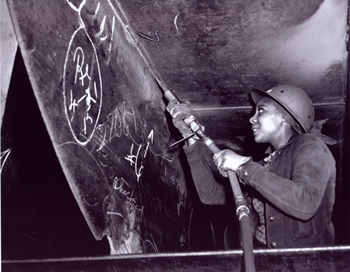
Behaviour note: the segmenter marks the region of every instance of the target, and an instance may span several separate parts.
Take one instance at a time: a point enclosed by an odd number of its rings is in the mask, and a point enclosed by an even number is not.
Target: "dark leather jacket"
[[[314,134],[308,133],[293,136],[285,146],[276,151],[268,170],[258,163],[250,161],[243,166],[239,174],[239,181],[256,189],[262,196],[265,203],[265,214],[267,246],[271,248],[282,248],[324,246],[332,245],[334,241],[334,230],[331,220],[332,211],[335,198],[335,182],[336,174],[335,161],[330,151],[323,141]],[[224,188],[222,184],[216,182],[212,173],[212,163],[208,157],[204,155],[206,147],[201,143],[197,143],[184,149],[191,167],[191,171],[200,199],[206,204],[225,204],[225,197]]]

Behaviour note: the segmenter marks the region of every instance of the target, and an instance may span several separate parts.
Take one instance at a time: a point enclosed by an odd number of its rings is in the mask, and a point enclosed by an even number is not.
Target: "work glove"
[[[193,133],[183,120],[191,115],[190,102],[183,103],[179,103],[175,101],[170,101],[167,107],[167,111],[171,114],[172,118],[173,118],[172,121],[174,125],[179,131],[182,135],[185,138],[189,136]],[[198,136],[194,136],[193,138],[197,140],[199,139]]]
[[[221,175],[225,176],[223,177],[228,177],[227,170],[233,171],[238,174],[238,171],[239,173],[241,167],[246,163],[251,160],[251,157],[248,157],[242,156],[229,149],[225,149],[214,154],[213,156],[214,162],[218,169]]]

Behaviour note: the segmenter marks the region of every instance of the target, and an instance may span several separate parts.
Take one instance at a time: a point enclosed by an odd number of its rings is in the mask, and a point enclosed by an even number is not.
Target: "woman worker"
[[[317,136],[309,132],[314,120],[314,107],[307,93],[296,86],[284,85],[278,85],[266,91],[255,89],[251,91],[251,96],[255,104],[255,114],[249,119],[255,142],[268,144],[271,152],[262,162],[254,162],[250,157],[242,156],[228,149],[215,153],[213,157],[215,164],[222,175],[227,177],[227,171],[235,172],[240,182],[252,188],[254,193],[248,197],[252,211],[256,213],[257,223],[254,227],[254,248],[281,248],[327,246],[332,245],[334,241],[334,230],[331,220],[332,212],[335,196],[335,184],[336,172],[335,161],[330,151],[324,142]],[[218,205],[226,202],[224,189],[223,185],[215,181],[213,173],[204,155],[208,151],[206,146],[193,136],[188,140],[184,150],[190,166],[192,176],[201,201],[206,204]],[[169,103],[168,110],[173,117],[173,123],[185,137],[190,133],[183,119],[190,115],[190,110],[187,104]]]

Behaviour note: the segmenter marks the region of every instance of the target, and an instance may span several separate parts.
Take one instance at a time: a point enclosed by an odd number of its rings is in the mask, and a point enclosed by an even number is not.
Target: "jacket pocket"
[[[291,231],[291,239],[295,241],[301,240],[304,239],[308,239],[312,238],[317,234],[314,220],[311,220],[306,222],[295,221],[293,225],[293,227]]]

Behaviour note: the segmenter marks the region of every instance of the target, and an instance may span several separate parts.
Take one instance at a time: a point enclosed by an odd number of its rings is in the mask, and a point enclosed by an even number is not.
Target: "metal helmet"
[[[298,87],[291,85],[277,85],[271,89],[264,91],[257,89],[252,89],[251,94],[252,98],[255,104],[264,96],[270,97],[281,105],[297,122],[301,127],[304,132],[308,132],[312,125],[314,120],[314,107],[312,102],[308,95],[305,91]]]

